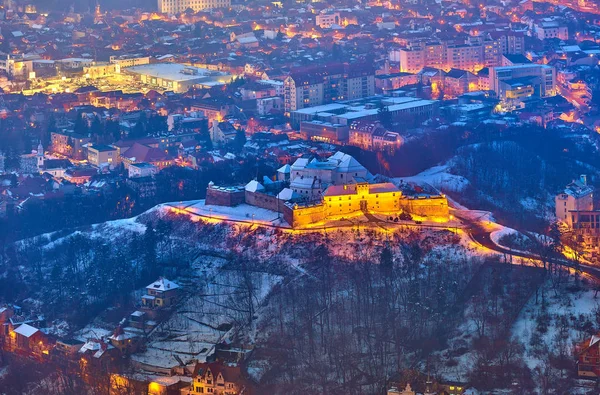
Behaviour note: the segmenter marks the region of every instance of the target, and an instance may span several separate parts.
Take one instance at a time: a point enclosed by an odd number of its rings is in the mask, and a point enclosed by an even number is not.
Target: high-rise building
[[[284,80],[284,107],[286,112],[294,111],[299,109],[346,100],[356,99],[375,95],[375,74],[373,66],[364,63],[344,64],[337,63],[323,66],[306,68],[294,71]]]
[[[556,95],[556,68],[547,65],[531,64],[522,64],[512,66],[494,67],[490,69],[490,89],[493,90],[501,101],[521,101],[529,97],[547,97]]]
[[[195,12],[206,9],[230,7],[231,3],[231,0],[158,0],[158,11],[162,13],[173,14],[181,13],[191,8]]]
[[[584,211],[585,212],[594,210],[594,189],[587,184],[587,177],[583,174],[579,180],[575,180],[566,187],[564,191],[555,197],[555,212],[557,219],[565,223],[572,229],[576,219],[574,212]]]

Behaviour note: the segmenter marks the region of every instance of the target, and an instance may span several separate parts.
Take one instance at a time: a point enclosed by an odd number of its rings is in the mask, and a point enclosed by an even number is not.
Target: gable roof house
[[[136,142],[128,149],[121,153],[121,159],[123,162],[126,169],[132,164],[143,162],[149,163],[161,170],[174,164],[174,158],[164,150],[141,144]]]

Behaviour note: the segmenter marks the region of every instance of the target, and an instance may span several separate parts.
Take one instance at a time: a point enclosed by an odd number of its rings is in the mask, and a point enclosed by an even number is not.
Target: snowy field
[[[595,291],[586,289],[575,292],[568,292],[561,290],[557,295],[551,288],[551,283],[545,283],[545,290],[547,305],[546,311],[548,318],[547,330],[541,334],[541,342],[545,348],[556,347],[558,343],[564,344],[570,352],[575,345],[586,339],[588,335],[581,331],[576,329],[576,326],[584,325],[586,321],[595,322],[595,311],[600,309],[600,297],[595,297]],[[541,305],[541,299],[537,305],[533,296],[522,311],[512,329],[512,335],[525,346],[526,363],[531,369],[543,363],[532,344],[532,338],[539,329],[538,324],[541,315],[546,315]]]
[[[408,177],[403,177],[394,179],[395,182],[402,181],[407,183],[424,184],[428,184],[438,189],[444,191],[461,192],[469,185],[469,181],[466,178],[452,174],[449,171],[450,166],[446,164],[446,165],[435,166],[420,173],[414,176]]]
[[[272,225],[287,226],[281,215],[273,211],[245,204],[241,204],[237,206],[233,207],[210,205],[206,205],[204,200],[190,202],[172,203],[167,205],[183,210],[186,214],[201,216],[210,219],[210,218],[223,220],[234,221],[253,222],[268,225]]]
[[[191,265],[195,274],[189,281],[188,288],[192,287],[196,290],[190,293],[169,318],[160,324],[151,335],[147,350],[132,356],[133,360],[143,365],[147,369],[153,368],[157,370],[166,369],[179,365],[178,358],[185,363],[194,359],[204,362],[213,352],[218,343],[231,341],[230,337],[246,325],[251,311],[259,311],[261,305],[273,287],[281,281],[281,276],[260,272],[245,272],[229,267],[230,262],[226,259],[213,256],[199,255]]]

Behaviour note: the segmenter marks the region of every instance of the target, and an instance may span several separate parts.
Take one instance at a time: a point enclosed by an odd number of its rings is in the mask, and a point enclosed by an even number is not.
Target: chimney
[[[581,175],[580,176],[580,180],[583,185],[587,185],[587,175],[583,174]]]

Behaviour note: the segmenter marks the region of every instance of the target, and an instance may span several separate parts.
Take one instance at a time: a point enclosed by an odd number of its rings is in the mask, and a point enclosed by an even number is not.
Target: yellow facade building
[[[338,219],[362,213],[370,213],[396,216],[404,212],[437,220],[449,220],[449,208],[447,199],[444,195],[404,196],[400,190],[392,183],[356,183],[358,184],[336,185],[329,186],[325,192],[321,201],[306,204],[290,203],[286,204],[283,211],[286,222],[294,228],[300,228],[310,226],[322,221]]]

